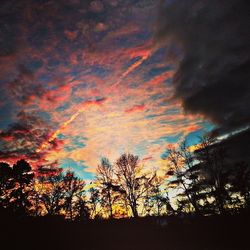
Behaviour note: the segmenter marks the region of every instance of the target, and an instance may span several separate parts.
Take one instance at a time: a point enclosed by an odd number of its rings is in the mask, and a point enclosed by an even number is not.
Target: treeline
[[[250,167],[245,163],[234,163],[227,154],[227,150],[210,137],[204,137],[194,152],[183,142],[177,147],[168,149],[166,160],[166,171],[162,176],[156,171],[146,172],[140,163],[138,157],[132,154],[122,154],[113,165],[107,158],[103,158],[97,168],[96,177],[91,184],[86,185],[85,181],[76,177],[74,173],[69,171],[64,173],[60,168],[40,166],[35,173],[26,160],[19,160],[12,166],[4,162],[0,162],[0,206],[10,210],[21,216],[30,216],[59,215],[71,220],[82,220],[98,218],[116,218],[146,216],[177,215],[185,213],[199,215],[232,214],[250,210]]]
[[[39,168],[36,176],[29,163],[24,160],[19,160],[11,167],[6,163],[0,163],[0,204],[1,206],[10,210],[21,216],[29,215],[33,216],[54,215],[62,215],[69,219],[73,220],[81,218],[89,218],[89,211],[86,205],[85,192],[84,188],[86,183],[76,177],[73,172],[68,172],[63,175],[60,169]]]
[[[190,151],[185,142],[181,143],[178,149],[168,149],[168,158],[170,167],[167,174],[172,177],[168,184],[172,188],[180,190],[176,200],[178,207],[178,211],[183,212],[192,212],[198,215],[206,215],[232,213],[237,213],[243,210],[249,210],[250,206],[250,170],[249,165],[245,162],[235,162],[232,157],[228,154],[228,150],[212,137],[208,136],[204,136],[200,141],[200,143],[194,152]]]

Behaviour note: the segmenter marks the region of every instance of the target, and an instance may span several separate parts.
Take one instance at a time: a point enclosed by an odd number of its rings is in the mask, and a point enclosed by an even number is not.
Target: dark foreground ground
[[[102,221],[70,222],[65,221],[60,218],[48,217],[19,219],[4,211],[0,210],[0,249],[18,249],[22,250],[29,249],[35,250],[44,249],[56,249],[79,250],[83,249],[92,250],[102,249],[117,250],[132,250],[136,249],[149,250],[250,250],[250,224],[249,215],[245,214],[232,216],[193,218],[167,218],[167,225],[159,225],[159,218],[123,219],[124,220]],[[161,224],[166,224],[165,221]]]

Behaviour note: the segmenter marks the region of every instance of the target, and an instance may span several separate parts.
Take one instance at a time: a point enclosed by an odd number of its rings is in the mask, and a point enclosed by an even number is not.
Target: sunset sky
[[[201,112],[191,112],[187,109],[183,110],[183,102],[176,97],[173,85],[173,78],[177,70],[176,60],[182,57],[182,50],[172,42],[159,42],[156,33],[159,8],[159,1],[147,0],[138,1],[132,0],[102,0],[34,1],[28,0],[29,4],[22,4],[26,1],[6,1],[1,7],[0,54],[0,160],[12,163],[22,157],[30,161],[32,166],[45,165],[57,165],[66,169],[72,168],[80,178],[91,179],[101,157],[108,157],[113,163],[122,152],[129,152],[138,155],[146,168],[158,168],[163,166],[168,145],[177,143],[187,137],[189,145],[197,143],[201,135],[215,126],[210,117],[206,118]],[[165,5],[176,2],[168,0]]]

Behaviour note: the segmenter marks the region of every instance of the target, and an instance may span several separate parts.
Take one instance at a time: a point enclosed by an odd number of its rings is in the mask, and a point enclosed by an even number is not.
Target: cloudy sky
[[[249,86],[245,82],[249,79],[246,67],[249,63],[246,28],[248,4],[244,1],[204,1],[108,0],[29,0],[25,1],[7,0],[1,3],[0,16],[0,160],[11,162],[23,158],[29,160],[33,166],[54,164],[66,168],[73,168],[77,175],[90,180],[100,159],[103,155],[113,161],[123,152],[130,152],[138,155],[145,167],[162,167],[168,144],[174,144],[187,137],[190,146],[198,142],[198,136],[214,128],[220,134],[247,128],[249,124]]]

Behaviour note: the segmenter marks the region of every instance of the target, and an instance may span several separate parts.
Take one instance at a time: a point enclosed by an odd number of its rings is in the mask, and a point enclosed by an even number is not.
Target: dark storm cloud
[[[168,46],[175,55],[179,62],[177,71],[174,78],[175,96],[181,100],[184,108],[187,112],[204,115],[218,125],[217,132],[221,133],[230,132],[250,125],[250,85],[249,81],[250,77],[250,37],[249,33],[250,27],[250,2],[247,0],[229,0],[225,1],[209,0],[191,0],[187,1],[162,1],[158,26],[157,40]]]
[[[0,57],[15,54],[20,46],[20,36],[18,36],[19,32],[19,27],[17,24],[20,19],[20,4],[13,5],[13,1],[1,1],[0,16]]]
[[[40,118],[33,115],[29,115],[24,112],[20,112],[17,116],[17,121],[11,124],[7,129],[0,132],[0,159],[18,159],[22,157],[26,157],[30,159],[34,159],[38,160],[44,156],[41,153],[37,154],[36,150],[44,141],[48,139],[51,132],[51,128]],[[58,145],[59,141],[55,140],[50,144],[50,149],[56,149]]]
[[[7,84],[7,89],[11,95],[14,99],[22,104],[24,104],[28,102],[34,97],[40,97],[45,91],[43,87],[41,85],[35,84],[35,78],[33,72],[22,65],[20,65],[17,70],[18,72],[16,78],[12,81]]]

